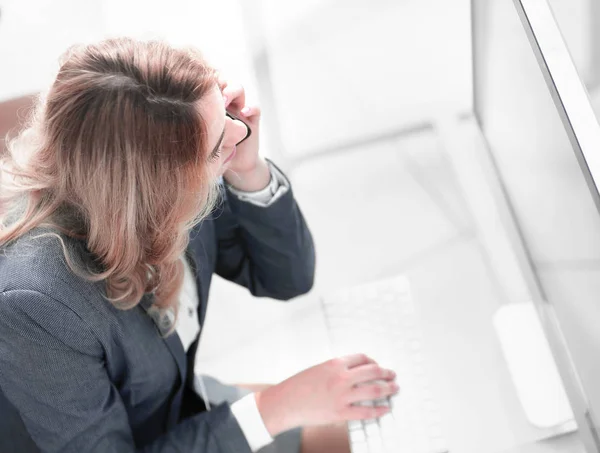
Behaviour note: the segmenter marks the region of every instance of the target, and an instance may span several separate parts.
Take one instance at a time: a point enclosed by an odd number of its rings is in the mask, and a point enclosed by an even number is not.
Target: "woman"
[[[194,358],[213,272],[246,287],[255,295],[287,300],[311,289],[314,271],[313,242],[286,178],[273,164],[258,157],[259,108],[245,105],[244,90],[221,81],[195,50],[172,48],[163,43],[117,39],[70,49],[49,92],[40,101],[26,128],[9,146],[0,169],[0,208],[0,388],[20,415],[31,438],[43,452],[170,452],[322,451],[349,449],[339,427],[317,427],[354,419],[376,418],[388,410],[353,404],[396,393],[394,375],[363,355],[334,359],[309,369],[279,384],[237,399],[242,391],[210,409],[210,395],[202,400],[203,381],[194,375]],[[243,122],[226,115],[226,111],[243,118]]]

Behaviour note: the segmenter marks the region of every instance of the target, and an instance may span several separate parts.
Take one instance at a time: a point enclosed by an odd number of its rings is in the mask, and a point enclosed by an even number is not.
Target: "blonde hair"
[[[217,83],[216,73],[195,49],[176,49],[157,41],[142,42],[124,37],[70,48],[62,58],[59,72],[48,92],[40,97],[25,127],[16,138],[7,140],[7,149],[0,159],[0,246],[5,246],[38,227],[48,227],[67,236],[82,239],[99,267],[96,272],[76,266],[62,243],[66,259],[72,271],[91,281],[105,281],[107,298],[119,308],[130,308],[138,304],[144,293],[154,292],[154,307],[177,311],[178,294],[183,280],[182,254],[188,245],[188,231],[213,209],[217,195],[217,177],[209,171],[206,123],[198,104]]]

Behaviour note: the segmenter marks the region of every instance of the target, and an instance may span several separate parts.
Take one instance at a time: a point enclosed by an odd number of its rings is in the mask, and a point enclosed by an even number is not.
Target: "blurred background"
[[[478,163],[469,157],[481,147],[473,128],[473,19],[470,0],[218,0],[139,1],[135,0],[0,0],[0,135],[16,128],[33,96],[50,85],[61,53],[70,45],[117,35],[164,39],[176,45],[195,45],[230,79],[243,83],[251,100],[263,108],[262,151],[286,171],[315,238],[318,262],[314,291],[289,303],[253,298],[246,291],[216,278],[200,347],[197,372],[212,375],[227,382],[274,383],[332,356],[320,298],[337,289],[403,273],[409,276],[418,312],[423,320],[424,345],[452,452],[583,452],[577,436],[535,428],[525,420],[492,325],[493,314],[503,305],[531,300],[532,292],[517,262],[519,254],[511,247],[510,232],[503,228]],[[551,8],[591,102],[600,112],[600,3],[596,0],[549,0]],[[500,56],[497,68],[490,64],[483,69],[506,78],[519,77],[520,63],[509,58],[524,38],[518,21],[502,22],[513,0],[480,0],[489,5],[484,45]],[[492,136],[520,138],[507,119],[490,115]],[[531,87],[507,88],[489,95],[518,102],[529,97]],[[499,145],[515,149],[510,140]],[[582,239],[583,250],[592,243]]]

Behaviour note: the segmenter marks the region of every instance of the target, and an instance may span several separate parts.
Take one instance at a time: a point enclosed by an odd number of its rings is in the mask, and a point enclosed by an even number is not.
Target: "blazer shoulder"
[[[97,284],[90,282],[75,274],[67,263],[67,259],[77,266],[85,266],[87,259],[85,255],[85,249],[81,242],[57,233],[45,230],[35,230],[12,242],[0,248],[0,293],[15,290],[34,291],[56,298],[65,293],[73,292],[85,297],[98,292]]]

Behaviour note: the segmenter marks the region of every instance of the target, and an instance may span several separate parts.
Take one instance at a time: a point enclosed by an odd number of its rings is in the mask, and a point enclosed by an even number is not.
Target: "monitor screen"
[[[548,313],[556,321],[554,330],[546,328],[552,344],[563,343],[566,354],[556,356],[563,379],[570,376],[571,383],[565,382],[580,429],[587,430],[588,444],[597,442],[594,424],[597,430],[600,411],[600,269],[600,222],[598,190],[594,182],[595,164],[600,154],[600,129],[591,109],[589,101],[546,2],[542,0],[476,0],[472,2],[473,26],[474,102],[476,116],[484,136],[515,225],[519,244],[524,248],[527,265],[531,271],[530,284],[535,286],[536,301],[541,315]]]

